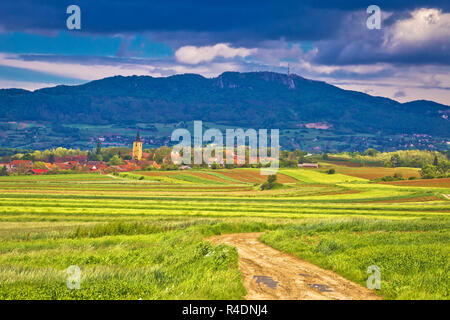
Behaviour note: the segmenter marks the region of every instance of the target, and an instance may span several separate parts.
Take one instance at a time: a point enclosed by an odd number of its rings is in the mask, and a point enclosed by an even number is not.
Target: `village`
[[[12,159],[8,162],[0,162],[0,175],[33,175],[75,173],[93,173],[106,174],[144,170],[188,170],[194,166],[182,162],[182,155],[178,152],[167,147],[163,147],[151,152],[145,152],[151,150],[144,150],[142,140],[138,131],[131,150],[126,148],[120,150],[127,150],[125,155],[119,152],[111,157],[106,161],[102,159],[100,143],[98,140],[97,149],[94,153],[86,152],[88,154],[72,154],[59,156],[52,154],[44,159],[37,158],[27,159],[25,155],[20,159]],[[216,169],[222,167],[243,167],[251,165],[261,167],[260,160],[258,157],[246,157],[245,155],[237,154],[234,149],[224,149],[224,158],[218,155],[209,157],[205,163],[199,166]],[[318,168],[318,163],[300,163],[297,167],[307,167]],[[231,156],[232,164],[226,164],[225,157]],[[276,159],[267,157],[265,158],[271,161]]]
[[[149,159],[150,154],[143,152],[141,160],[131,159],[133,160],[122,160],[124,164],[114,164],[104,161],[89,161],[87,155],[82,155],[55,157],[53,162],[36,161],[28,160],[13,160],[8,163],[0,163],[0,175],[15,174],[23,174],[38,175],[47,174],[70,173],[95,173],[106,174],[122,172],[127,172],[141,170],[164,170],[168,165],[172,169],[187,170],[193,167],[184,164],[175,166],[172,161],[171,156],[177,157],[178,155],[171,153],[170,156],[165,157],[161,164]],[[209,168],[216,168],[225,167],[222,160],[215,157],[208,159],[213,163],[208,165]],[[301,163],[297,167],[314,168],[319,168],[319,163]],[[235,156],[235,163],[232,167],[238,167],[247,166],[244,164],[238,164],[239,157]]]
[[[143,159],[139,161],[135,160],[123,160],[124,164],[111,165],[104,161],[88,161],[86,155],[73,156],[55,157],[54,162],[46,162],[36,161],[44,164],[44,168],[42,165],[36,166],[32,160],[13,160],[9,163],[0,163],[0,166],[9,173],[28,174],[39,175],[53,173],[62,173],[70,171],[74,173],[77,172],[82,172],[86,173],[91,172],[97,172],[103,174],[114,172],[120,172],[133,171],[145,168],[152,167],[158,169],[162,166],[151,160]]]
[[[74,155],[56,156],[52,155],[49,159],[16,159],[12,160],[8,163],[0,163],[3,174],[28,174],[37,175],[59,173],[90,173],[88,172],[106,174],[116,172],[124,172],[145,169],[161,169],[161,165],[155,161],[150,159],[151,154],[147,152],[143,152],[141,139],[138,131],[137,137],[134,142],[132,151],[128,154],[122,157],[116,154],[108,161],[89,159],[89,155],[85,154]],[[162,164],[168,164],[171,157],[167,156],[162,160]],[[97,146],[97,153],[101,154],[100,140]]]

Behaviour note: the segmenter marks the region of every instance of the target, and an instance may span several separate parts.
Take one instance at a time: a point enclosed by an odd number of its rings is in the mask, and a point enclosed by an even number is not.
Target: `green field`
[[[116,175],[83,174],[36,176],[9,176],[0,178],[0,299],[242,299],[246,294],[237,264],[238,256],[234,247],[214,246],[203,239],[208,236],[221,233],[266,231],[260,239],[269,245],[336,272],[365,286],[368,265],[378,265],[381,270],[382,288],[376,293],[387,299],[450,299],[449,261],[450,247],[450,201],[443,196],[450,194],[450,188],[436,187],[399,186],[374,183],[362,178],[341,174],[329,175],[316,170],[294,169],[280,169],[278,179],[284,187],[260,192],[259,186],[267,178],[260,175],[258,169],[209,170],[136,172]],[[82,273],[81,290],[68,290],[66,284],[67,268],[72,265],[79,266]]]

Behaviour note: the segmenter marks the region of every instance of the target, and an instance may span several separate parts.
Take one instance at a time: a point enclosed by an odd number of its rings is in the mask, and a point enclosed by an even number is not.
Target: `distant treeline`
[[[15,155],[16,154],[20,154],[31,153],[34,151],[32,150],[26,150],[11,148],[0,148],[0,157],[10,157]]]
[[[329,160],[342,161],[348,161],[361,164],[359,165],[382,165],[386,167],[410,167],[421,168],[421,174],[422,178],[438,178],[450,176],[450,163],[449,159],[450,155],[450,150],[442,151],[444,152],[417,150],[401,150],[393,152],[380,152],[371,148],[362,153],[357,152],[353,153],[326,154],[321,157]]]
[[[422,167],[427,164],[433,164],[436,158],[443,161],[448,159],[450,155],[450,150],[442,151],[408,150],[402,150],[391,152],[380,152],[371,148],[362,153],[358,152],[351,153],[347,152],[335,154],[330,154],[328,160],[345,161],[349,161],[362,164],[373,164],[382,165],[388,167]]]
[[[293,151],[283,150],[279,152],[280,167],[295,167],[300,163],[308,163],[324,161],[334,161],[351,162],[362,166],[369,165],[373,165],[389,167],[411,167],[422,168],[428,165],[441,166],[446,166],[449,160],[450,154],[450,150],[443,151],[403,150],[392,152],[380,152],[371,148],[363,152],[348,152],[332,154],[313,154],[298,149]],[[61,148],[49,149],[41,151],[37,150],[23,150],[8,148],[0,148],[0,156],[3,163],[14,159],[50,161],[56,156],[58,157],[80,155],[87,155],[88,160],[105,161],[109,161],[112,157],[117,156],[125,160],[131,159],[130,153],[132,149],[124,147],[111,147],[103,148],[99,141],[94,149],[90,150],[71,149]],[[161,163],[166,157],[167,159],[173,148],[165,146],[143,150],[148,159]],[[249,149],[246,147],[246,159],[249,155]],[[266,153],[270,156],[270,147]]]

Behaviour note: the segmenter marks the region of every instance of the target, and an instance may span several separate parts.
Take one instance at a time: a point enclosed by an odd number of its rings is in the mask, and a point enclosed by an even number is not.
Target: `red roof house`
[[[31,173],[34,175],[39,175],[44,174],[50,171],[47,169],[31,169],[30,172]]]
[[[74,156],[61,156],[63,157],[55,156],[54,158],[54,162],[58,163],[62,163],[66,162],[75,161],[81,163],[87,162],[87,155],[76,155]]]
[[[10,167],[25,166],[32,166],[33,164],[34,163],[30,160],[14,160],[12,161],[11,161],[10,165],[12,166]]]
[[[60,170],[69,170],[73,168],[74,166],[68,163],[54,163],[54,167],[55,166]]]

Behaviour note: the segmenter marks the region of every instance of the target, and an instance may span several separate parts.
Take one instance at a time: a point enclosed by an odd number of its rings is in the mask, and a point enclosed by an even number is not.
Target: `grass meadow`
[[[267,179],[256,169],[235,169],[137,172],[114,175],[82,174],[0,177],[0,299],[242,299],[246,294],[238,267],[238,256],[235,248],[222,245],[214,246],[203,239],[209,236],[224,233],[247,232],[264,232],[260,239],[266,244],[336,272],[365,286],[367,266],[376,265],[381,269],[381,289],[376,292],[385,299],[449,299],[450,203],[444,195],[450,194],[450,188],[445,184],[430,184],[425,186],[414,184],[399,185],[375,183],[363,177],[372,177],[377,168],[369,167],[370,173],[356,174],[340,172],[330,175],[317,170],[303,169],[280,169],[277,180],[283,184],[283,188],[261,191],[258,186]],[[67,289],[68,268],[74,265],[81,269],[81,285],[79,290]]]

